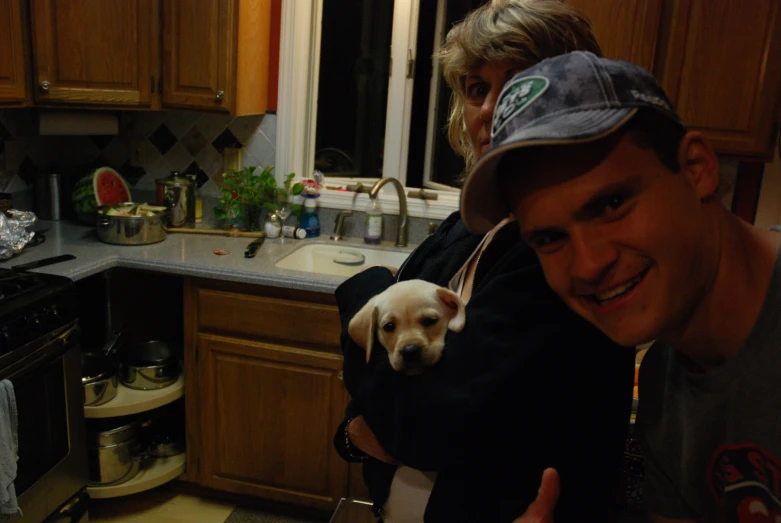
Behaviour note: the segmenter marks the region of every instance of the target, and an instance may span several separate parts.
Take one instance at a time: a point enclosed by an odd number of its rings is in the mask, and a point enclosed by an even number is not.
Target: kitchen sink
[[[345,276],[351,276],[373,265],[384,265],[398,268],[409,255],[409,252],[402,252],[395,250],[357,246],[346,244],[337,245],[323,244],[309,244],[299,248],[275,264],[280,268],[307,272]]]

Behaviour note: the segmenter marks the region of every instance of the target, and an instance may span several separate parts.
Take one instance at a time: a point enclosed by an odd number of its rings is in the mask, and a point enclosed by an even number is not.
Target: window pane
[[[394,2],[390,0],[324,0],[323,5],[319,76],[318,85],[315,157],[315,167],[327,175],[338,176],[382,177],[382,170],[392,26]]]

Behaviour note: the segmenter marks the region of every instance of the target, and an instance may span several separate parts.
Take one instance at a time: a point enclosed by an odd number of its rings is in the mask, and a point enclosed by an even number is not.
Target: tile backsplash
[[[155,180],[177,170],[196,175],[200,189],[204,195],[217,196],[223,165],[222,152],[227,148],[242,148],[242,165],[273,165],[275,160],[276,132],[276,114],[232,118],[226,115],[189,112],[133,111],[118,112],[119,132],[117,136],[38,136],[37,111],[33,109],[7,109],[0,111],[0,191],[17,193],[31,188],[36,175],[58,172],[67,177],[76,178],[89,172],[91,168],[107,165],[119,171],[132,187],[142,192],[155,191]],[[131,144],[143,143],[145,159],[143,167],[130,166]]]

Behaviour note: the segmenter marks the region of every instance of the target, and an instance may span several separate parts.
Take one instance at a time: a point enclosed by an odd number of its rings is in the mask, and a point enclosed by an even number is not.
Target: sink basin
[[[385,265],[395,267],[399,267],[408,256],[410,252],[402,252],[378,248],[370,248],[345,244],[340,245],[310,244],[301,247],[275,264],[280,268],[308,272],[345,276],[351,276],[373,265]]]

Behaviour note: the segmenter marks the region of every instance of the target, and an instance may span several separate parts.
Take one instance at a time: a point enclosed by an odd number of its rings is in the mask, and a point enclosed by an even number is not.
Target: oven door
[[[31,346],[24,357],[0,372],[0,379],[9,379],[14,386],[18,415],[19,456],[15,485],[19,504],[25,518],[13,517],[10,521],[42,521],[87,484],[87,467],[82,385],[77,323],[73,322],[39,341],[37,347]]]

